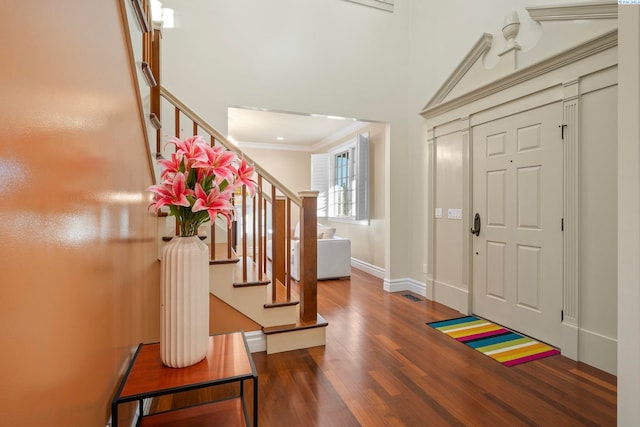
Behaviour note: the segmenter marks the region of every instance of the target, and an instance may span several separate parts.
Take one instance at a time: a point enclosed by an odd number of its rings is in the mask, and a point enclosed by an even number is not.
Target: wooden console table
[[[244,381],[251,379],[253,383],[253,427],[258,425],[258,376],[244,334],[239,332],[210,336],[208,352],[204,360],[194,365],[184,368],[170,368],[163,365],[160,359],[160,343],[139,345],[112,403],[112,426],[118,427],[118,405],[126,402],[139,401],[139,416],[138,425],[143,426],[187,425],[192,426],[218,425],[231,426],[250,426],[244,395]],[[240,394],[234,398],[148,415],[143,415],[143,399],[229,383],[240,382]]]

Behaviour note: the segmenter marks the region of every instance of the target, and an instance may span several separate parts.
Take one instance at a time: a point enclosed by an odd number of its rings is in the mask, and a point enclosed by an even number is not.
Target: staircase
[[[202,136],[213,145],[220,145],[236,153],[254,166],[257,189],[254,195],[244,193],[235,195],[236,219],[231,230],[221,223],[202,227],[198,233],[210,249],[210,293],[240,315],[227,318],[248,318],[259,330],[246,332],[251,350],[272,353],[324,345],[327,322],[317,313],[317,243],[316,192],[293,193],[266,170],[243,153],[224,136],[160,84],[159,63],[160,45],[160,29],[151,25],[148,1],[127,2],[130,34],[133,46],[139,43],[143,46],[140,54],[132,47],[131,63],[140,81],[140,107],[147,131],[150,161],[157,181],[159,174],[158,159],[170,157],[169,146],[165,146],[162,135],[171,134],[182,139],[196,135]],[[301,274],[299,283],[292,280],[290,274],[290,261],[292,230],[300,222]],[[158,257],[165,243],[176,233],[175,217],[160,214],[158,218]],[[212,309],[211,324],[216,325],[216,317],[225,315]],[[243,328],[233,323],[226,328],[238,330]]]

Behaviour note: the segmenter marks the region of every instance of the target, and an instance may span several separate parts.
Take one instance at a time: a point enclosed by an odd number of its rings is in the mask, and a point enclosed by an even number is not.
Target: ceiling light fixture
[[[174,28],[174,10],[169,8],[163,8],[162,3],[158,0],[151,0],[152,21],[161,23],[163,28]]]
[[[280,136],[279,136],[275,138],[279,141],[285,140],[284,139],[284,137]]]
[[[174,10],[169,8],[163,8],[162,20],[164,29],[165,28],[174,28]]]

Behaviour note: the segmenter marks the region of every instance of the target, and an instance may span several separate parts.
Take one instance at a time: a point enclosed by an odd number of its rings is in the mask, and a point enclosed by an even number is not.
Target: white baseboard
[[[563,321],[561,325],[560,334],[560,348],[562,355],[576,361],[578,360],[578,351],[579,331],[577,326],[568,322]]]
[[[384,279],[383,286],[384,290],[388,292],[393,292],[410,291],[419,295],[426,297],[427,293],[427,289],[425,284],[410,278],[404,278],[402,279]]]
[[[351,258],[351,266],[374,276],[383,280],[385,275],[385,270],[382,268],[354,258]]]
[[[470,314],[469,299],[469,291],[443,282],[441,282],[437,281],[433,281],[433,300],[440,303],[457,310],[464,314]]]
[[[422,296],[426,297],[427,295],[427,288],[426,284],[418,281],[414,279],[409,278],[407,281],[408,288],[407,290],[415,293]]]
[[[426,278],[426,298],[433,301],[434,299],[434,281],[432,275],[428,274]]]
[[[254,331],[244,332],[245,337],[251,353],[260,352],[266,351],[267,347],[266,337],[262,331],[258,330],[259,331]]]
[[[617,375],[617,340],[586,329],[580,329],[578,339],[579,351],[578,349],[579,360],[590,365],[614,375]]]

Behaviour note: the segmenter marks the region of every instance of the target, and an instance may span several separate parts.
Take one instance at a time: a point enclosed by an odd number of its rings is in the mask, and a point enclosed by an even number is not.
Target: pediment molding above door
[[[561,68],[588,57],[617,46],[618,42],[618,31],[615,29],[569,49],[540,62],[519,70],[515,70],[501,78],[496,78],[496,69],[487,69],[481,66],[481,56],[477,54],[477,43],[453,74],[449,77],[421,112],[422,116],[429,119],[440,115],[523,83],[527,81]],[[450,99],[446,99],[456,86],[465,80],[490,82]],[[474,63],[469,63],[466,59],[472,57],[476,58]],[[462,70],[466,70],[461,77]]]
[[[485,32],[477,40],[458,65],[423,108],[420,114],[429,119],[517,85],[616,46],[618,38],[617,29],[618,6],[616,0],[606,0],[579,4],[557,4],[550,6],[526,7],[526,12],[514,10],[506,15],[502,29],[503,40]],[[521,47],[515,39],[530,39]],[[501,53],[495,53],[501,43],[505,44]],[[535,32],[539,38],[535,43],[530,40]],[[583,28],[571,36],[567,35],[578,28]],[[564,21],[547,24],[546,21]],[[491,65],[497,57],[497,64]],[[521,28],[524,34],[519,34]],[[532,30],[532,23],[536,30]]]
[[[474,45],[454,71],[426,105],[424,108],[425,111],[434,106],[441,104],[447,96],[458,84],[469,71],[490,49],[492,45],[493,36],[485,32]]]

